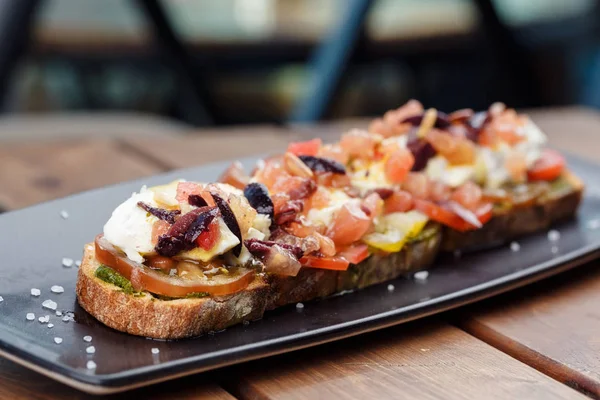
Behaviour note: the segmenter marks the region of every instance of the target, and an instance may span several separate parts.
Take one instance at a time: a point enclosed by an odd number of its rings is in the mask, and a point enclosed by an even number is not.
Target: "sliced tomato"
[[[392,195],[385,200],[385,206],[384,213],[387,214],[397,212],[405,212],[411,210],[414,206],[414,201],[412,195],[406,191],[400,190],[395,190]]]
[[[149,257],[146,261],[146,263],[150,268],[155,269],[159,269],[169,273],[171,269],[175,268],[178,262],[172,258],[160,256]]]
[[[428,216],[432,220],[454,229],[462,232],[479,228],[468,222],[452,211],[446,208],[429,201],[420,199],[415,199],[415,208]],[[493,208],[491,203],[483,203],[475,209],[473,213],[482,225],[488,222],[492,216],[492,210]]]
[[[362,237],[368,230],[370,228],[372,219],[361,209],[360,205],[355,202],[350,202],[343,205],[334,217],[332,224],[330,225],[326,234],[339,246],[348,245],[362,238]]]
[[[316,138],[311,140],[302,142],[293,142],[288,145],[287,151],[296,155],[297,156],[301,155],[316,156],[320,149],[322,145],[322,139]]]
[[[250,178],[245,172],[241,163],[236,161],[229,166],[219,179],[219,182],[225,183],[235,187],[239,189],[244,189],[249,182]]]
[[[340,257],[325,257],[309,256],[305,256],[300,259],[300,262],[303,266],[308,267],[321,269],[336,270],[344,271],[348,269],[350,262],[344,258]]]
[[[369,252],[368,245],[362,243],[358,244],[354,244],[343,249],[338,253],[339,256],[344,258],[352,264],[357,264],[364,260],[369,256]]]
[[[190,195],[200,195],[207,203],[211,207],[215,205],[214,200],[210,194],[210,193],[206,191],[202,185],[192,182],[179,182],[177,187],[177,191],[176,198],[180,203],[184,202],[187,203]]]
[[[201,248],[208,251],[214,247],[218,241],[221,235],[220,230],[220,226],[217,218],[215,218],[209,225],[207,230],[199,235],[196,240],[196,244]]]
[[[339,145],[347,154],[353,157],[369,158],[373,156],[375,147],[377,143],[375,136],[366,131],[355,129],[342,135]]]
[[[172,276],[152,269],[142,264],[132,261],[120,252],[101,235],[97,235],[95,242],[95,257],[97,261],[113,269],[131,282],[135,290],[140,290],[171,297],[183,297],[191,293],[206,292],[216,296],[231,294],[244,290],[254,279],[255,273],[252,269],[242,268],[230,269],[230,274],[217,274],[209,278],[200,273],[192,279],[187,279],[177,276]]]
[[[415,161],[414,157],[408,149],[400,148],[389,155],[385,163],[384,169],[386,177],[391,183],[402,183],[413,166]]]
[[[160,235],[162,235],[166,234],[169,230],[171,226],[169,223],[163,220],[157,220],[153,225],[152,229],[151,238],[151,242],[154,246],[158,243],[158,239]]]
[[[384,207],[384,203],[379,194],[374,192],[368,195],[367,197],[363,199],[362,207],[363,211],[367,211],[368,216],[372,219],[382,214]]]
[[[566,162],[563,156],[556,151],[549,149],[545,149],[542,153],[541,157],[536,161],[531,169],[527,173],[529,181],[550,181],[558,178],[564,170]]]
[[[460,186],[454,191],[450,197],[452,200],[460,204],[466,208],[470,210],[474,210],[479,204],[481,200],[482,196],[482,191],[481,187],[476,184],[472,182],[468,181]]]

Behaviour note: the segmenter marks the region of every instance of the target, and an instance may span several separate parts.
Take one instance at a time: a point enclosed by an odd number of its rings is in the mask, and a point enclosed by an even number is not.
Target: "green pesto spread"
[[[135,291],[130,281],[111,268],[105,265],[100,265],[95,272],[95,276],[105,282],[116,286],[122,289],[124,293],[136,296],[143,296],[143,293]],[[208,297],[210,294],[206,292],[193,292],[187,294],[184,298],[188,299]],[[179,298],[171,297],[154,294],[152,294],[154,298],[167,301],[181,299]]]
[[[133,287],[130,281],[124,277],[116,271],[109,267],[105,265],[100,265],[95,272],[95,276],[103,281],[107,283],[112,284],[122,289],[125,293],[130,294],[135,294],[136,292]]]

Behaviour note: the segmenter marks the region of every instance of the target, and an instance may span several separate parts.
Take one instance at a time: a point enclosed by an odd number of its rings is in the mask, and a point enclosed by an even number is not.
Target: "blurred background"
[[[39,113],[122,112],[152,114],[197,126],[301,122],[380,114],[414,97],[426,105],[448,110],[464,107],[482,108],[499,99],[517,107],[541,107],[575,104],[600,107],[600,0],[587,0],[164,0],[160,1],[128,0],[0,0],[0,32],[4,39],[0,49],[0,87],[2,111],[6,114]]]

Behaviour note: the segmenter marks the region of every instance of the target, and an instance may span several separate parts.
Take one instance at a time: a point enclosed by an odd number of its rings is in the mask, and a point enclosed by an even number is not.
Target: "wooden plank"
[[[230,392],[243,399],[313,399],[317,398],[348,399],[466,399],[483,398],[510,399],[526,398],[531,399],[576,399],[585,397],[456,328],[445,324],[422,323],[397,327],[294,353],[248,364],[237,370],[234,378],[228,378],[224,383]]]
[[[460,323],[461,327],[482,340],[554,378],[594,397],[600,397],[600,296],[600,264],[595,262],[573,272],[470,308],[465,312],[466,316]]]
[[[69,399],[76,400],[90,399],[90,395],[67,386],[20,366],[5,359],[0,358],[0,399],[32,400]],[[175,398],[185,400],[207,400],[211,399],[222,400],[231,400],[236,399],[211,381],[213,377],[209,375],[204,375],[200,377],[188,377],[167,383],[163,383],[150,387],[138,389],[120,394],[98,397],[105,400],[144,399],[166,400]]]
[[[292,137],[292,132],[286,129],[269,126],[255,126],[243,128],[233,128],[202,130],[192,133],[190,137],[178,139],[127,139],[123,141],[130,149],[168,168],[180,168],[204,164],[216,161],[239,158],[256,154],[284,151]]]
[[[115,142],[108,141],[74,141],[37,144],[15,144],[5,145],[0,148],[0,196],[0,207],[7,209],[16,209],[40,202],[64,196],[81,191],[157,173],[163,170],[155,164],[127,151]]]

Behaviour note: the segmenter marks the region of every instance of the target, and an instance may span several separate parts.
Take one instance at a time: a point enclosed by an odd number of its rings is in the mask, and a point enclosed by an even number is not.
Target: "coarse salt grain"
[[[96,364],[93,360],[89,360],[86,364],[87,369],[96,369],[97,365]]]
[[[90,346],[86,348],[86,353],[90,354],[94,354],[95,352],[95,348],[94,346]]]
[[[38,321],[43,324],[48,323],[50,319],[50,316],[49,315],[45,315],[47,316],[40,317],[39,316]]]
[[[35,320],[35,314],[33,313],[27,313],[26,315],[26,319],[29,321],[31,321]]]
[[[152,348],[151,350],[152,354],[159,354],[160,350],[157,348]]]
[[[60,311],[56,311],[55,315],[58,316],[62,316],[62,312]]]
[[[68,219],[69,217],[69,215],[67,211],[65,210],[61,210],[59,214],[60,214],[60,216],[64,219]]]
[[[63,339],[59,337],[55,337],[54,340],[55,343],[57,344],[61,344],[63,341]]]
[[[4,300],[2,296],[0,296],[0,302],[3,302]]]
[[[78,268],[80,267],[82,262],[81,260],[77,260],[76,262],[75,260],[75,264]]]
[[[62,259],[62,263],[63,267],[69,268],[72,267],[74,262],[73,259],[64,257],[66,258],[64,258]]]
[[[84,341],[90,343],[88,342],[92,342],[92,336],[87,335],[83,337],[83,339]]]
[[[556,230],[550,230],[547,235],[549,241],[554,242],[558,241],[560,238],[560,232]]]
[[[64,289],[63,287],[58,285],[55,285],[51,287],[51,292],[58,294],[64,293]]]
[[[510,245],[510,248],[512,252],[516,252],[520,251],[520,244],[517,242],[512,241]]]
[[[64,322],[68,322],[70,321],[70,317],[65,315],[64,317],[63,315],[62,321]]]
[[[388,284],[387,289],[389,292],[393,292],[395,290],[395,286],[391,284]]]
[[[49,300],[45,300],[42,304],[42,307],[48,309],[55,311],[57,308],[57,303],[52,300],[48,299]]]
[[[302,309],[304,308],[304,304],[300,302],[296,304],[296,308],[298,309]]]
[[[41,295],[41,293],[40,289],[34,288],[32,288],[30,292],[32,296],[33,296],[37,297]]]
[[[53,328],[54,326],[54,324],[50,323],[46,326],[49,328]]]
[[[415,279],[420,281],[424,281],[428,279],[429,273],[428,271],[420,271],[416,273],[415,272],[414,277]]]

